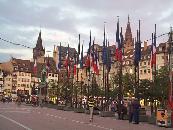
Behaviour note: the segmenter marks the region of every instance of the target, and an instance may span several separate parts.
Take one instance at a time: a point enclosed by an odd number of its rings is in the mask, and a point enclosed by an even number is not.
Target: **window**
[[[148,65],[150,65],[150,61],[149,60]]]
[[[146,69],[144,69],[144,74],[146,74]]]
[[[140,70],[140,74],[142,74],[142,70]]]
[[[144,62],[144,65],[146,65],[146,62]]]
[[[142,66],[142,62],[141,61],[140,66]]]
[[[159,47],[159,51],[162,51],[162,49],[163,48]]]
[[[18,84],[18,87],[20,87],[20,84]]]
[[[48,75],[51,76],[51,73]]]
[[[150,69],[148,69],[148,73],[150,73]]]

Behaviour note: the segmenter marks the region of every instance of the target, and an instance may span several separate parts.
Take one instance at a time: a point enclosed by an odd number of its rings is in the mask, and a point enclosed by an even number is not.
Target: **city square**
[[[83,1],[74,0],[73,2],[69,0],[62,1],[58,0],[47,1],[43,0],[25,2],[21,0],[10,2],[6,0],[0,1],[0,47],[0,130],[16,129],[17,130],[83,130],[88,129],[126,130],[135,129],[143,130],[145,129],[152,130],[173,129],[173,66],[173,31],[172,26],[173,2],[170,0],[166,3],[161,1],[157,2],[153,1],[141,2],[134,0],[125,3],[117,0],[108,2],[104,0],[100,1]],[[157,4],[158,8],[154,8]],[[121,7],[119,5],[126,5]]]

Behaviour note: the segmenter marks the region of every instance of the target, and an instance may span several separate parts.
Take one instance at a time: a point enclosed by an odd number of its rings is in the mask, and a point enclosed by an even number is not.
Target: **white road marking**
[[[4,113],[30,113],[32,112],[26,111],[1,111]]]
[[[1,109],[11,110],[12,109],[19,109],[23,110],[28,109],[34,109],[32,108],[23,108],[15,107],[13,108],[0,108]]]
[[[2,117],[20,126],[21,127],[25,128],[27,130],[32,130],[32,129],[14,120],[1,114],[0,113],[0,117]]]

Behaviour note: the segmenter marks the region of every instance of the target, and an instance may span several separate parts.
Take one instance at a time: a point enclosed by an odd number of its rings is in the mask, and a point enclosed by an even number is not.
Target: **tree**
[[[125,75],[122,75],[122,81],[123,93],[124,97],[131,96],[135,95],[134,94],[134,88],[135,84],[134,75],[126,73]],[[118,88],[119,86],[119,75],[114,75],[113,79],[112,77],[112,82],[113,86],[114,86],[112,91],[111,94],[112,98],[116,97],[112,94],[116,94],[116,96],[119,92]]]
[[[160,106],[161,105],[163,107],[165,106],[165,102],[168,98],[168,94],[169,78],[169,71],[167,66],[165,66],[163,67],[157,71],[156,79],[154,89],[153,87],[154,92],[153,90],[154,99],[155,99],[161,102]]]

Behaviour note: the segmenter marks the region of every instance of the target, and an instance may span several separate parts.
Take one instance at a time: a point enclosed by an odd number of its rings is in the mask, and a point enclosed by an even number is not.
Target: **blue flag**
[[[141,61],[141,45],[139,37],[139,33],[137,29],[137,40],[135,42],[135,51],[134,62],[135,66],[138,66],[139,64],[140,59]]]

